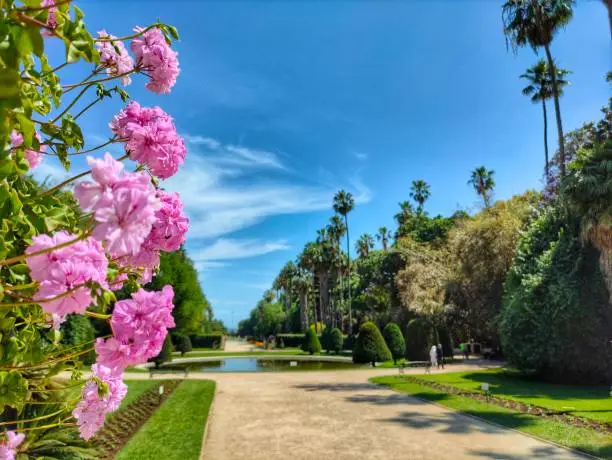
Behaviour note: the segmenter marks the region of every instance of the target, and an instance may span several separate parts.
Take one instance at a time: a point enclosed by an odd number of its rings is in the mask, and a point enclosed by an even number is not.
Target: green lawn
[[[128,387],[128,392],[121,404],[121,409],[137,399],[142,393],[151,388],[160,384],[160,382],[151,380],[150,381],[144,380],[131,380],[133,381],[126,380],[125,382]]]
[[[479,390],[482,382],[489,383],[492,394],[508,399],[515,400],[557,411],[564,412],[602,422],[612,423],[612,398],[609,394],[609,388],[605,386],[589,386],[567,385],[548,383],[526,378],[514,371],[502,369],[489,370],[418,376],[420,378],[454,386],[466,390]]]
[[[179,385],[168,399],[153,415],[131,440],[126,444],[117,457],[120,460],[138,460],[153,459],[176,460],[197,460],[200,455],[204,428],[207,422],[209,410],[215,393],[215,382],[206,380],[186,380]]]
[[[485,420],[489,421],[555,442],[562,445],[589,453],[599,457],[612,459],[612,440],[609,433],[602,433],[594,430],[574,427],[540,417],[523,414],[515,411],[465,397],[447,394],[421,385],[402,380],[402,376],[385,376],[369,379],[374,383],[386,385],[397,391],[415,396]]]

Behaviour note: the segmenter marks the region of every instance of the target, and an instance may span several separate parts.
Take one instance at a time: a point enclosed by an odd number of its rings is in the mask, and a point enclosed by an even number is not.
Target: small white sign
[[[162,385],[160,385],[159,390],[159,395],[163,395],[164,393],[164,386]]]
[[[489,384],[487,383],[481,383],[481,387],[482,391],[486,391],[485,392],[489,391]]]
[[[298,363],[297,361],[290,361],[290,367],[297,367]]]

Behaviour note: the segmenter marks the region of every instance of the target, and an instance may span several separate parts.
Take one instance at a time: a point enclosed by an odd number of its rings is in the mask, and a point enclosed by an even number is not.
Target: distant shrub
[[[279,349],[283,349],[285,348],[285,344],[283,338],[281,337],[278,341],[278,345],[277,345]]]
[[[449,330],[446,327],[442,326],[438,328],[438,343],[442,345],[443,353],[444,357],[453,358],[453,350],[454,350],[452,338]]]
[[[306,352],[312,354],[321,352],[321,344],[317,335],[313,327],[309,327],[305,334],[302,349]]]
[[[401,331],[399,327],[396,323],[390,322],[385,327],[383,331],[383,335],[386,343],[390,351],[394,361],[394,364],[397,364],[397,360],[403,358],[406,350],[405,341]]]
[[[329,334],[328,343],[328,350],[338,354],[342,351],[344,339],[341,331],[337,328],[333,328]]]
[[[192,344],[190,339],[189,336],[183,335],[177,337],[176,342],[176,350],[181,353],[181,357],[182,356],[186,353],[192,351]]]
[[[276,334],[276,340],[278,344],[282,338],[284,344],[286,348],[300,348],[303,346],[304,338],[305,337],[304,333],[297,334],[291,333],[286,333],[282,334]]]
[[[159,354],[151,360],[155,363],[155,367],[159,367],[163,363],[172,361],[172,357],[173,347],[171,339],[169,333],[165,339],[161,350]]]
[[[197,348],[208,348],[219,349],[223,347],[224,341],[224,334],[204,334],[202,335],[194,335],[190,336],[192,347]]]
[[[429,361],[429,348],[435,343],[437,343],[433,327],[430,323],[420,318],[410,320],[407,326],[405,338],[406,346],[406,359],[413,361]]]
[[[371,363],[374,367],[376,362],[384,362],[392,359],[391,353],[385,342],[385,341],[377,326],[371,322],[365,322],[360,328],[353,353],[353,361],[356,363]]]

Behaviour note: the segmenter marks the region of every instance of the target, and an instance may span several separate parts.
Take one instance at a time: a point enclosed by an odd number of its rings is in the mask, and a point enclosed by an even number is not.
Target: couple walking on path
[[[430,362],[432,368],[437,367],[439,370],[440,368],[445,369],[444,362],[444,356],[442,346],[441,344],[436,345],[432,345],[430,352]]]

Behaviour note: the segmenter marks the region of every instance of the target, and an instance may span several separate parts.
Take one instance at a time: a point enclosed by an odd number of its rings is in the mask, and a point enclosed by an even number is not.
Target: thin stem
[[[73,418],[74,417],[70,416],[56,423],[47,425],[33,427],[27,428],[17,429],[13,431],[20,432],[34,431],[38,430],[47,429],[60,426],[73,426],[77,424],[71,423],[68,424],[64,422]]]
[[[134,34],[121,37],[112,38],[106,37],[100,37],[93,40],[96,42],[119,41],[123,41],[132,39],[137,37],[143,34],[149,30],[153,28],[156,28],[161,25],[160,23],[157,23],[150,25],[138,32]]]
[[[62,118],[62,116],[66,114],[76,103],[85,93],[91,86],[91,83],[90,83],[82,89],[79,93],[75,98],[64,110],[48,123],[53,124],[57,121]]]
[[[88,170],[84,172],[72,177],[53,187],[42,194],[41,196],[45,196],[51,194],[56,191],[60,189],[66,185],[74,181],[91,173],[91,170]],[[128,154],[125,155],[117,159],[116,161],[122,161],[128,158]]]
[[[84,315],[88,317],[89,317],[102,320],[106,320],[110,319],[112,315],[110,314],[101,314],[89,311],[85,311]]]
[[[60,409],[60,410],[52,413],[34,418],[28,419],[18,420],[14,421],[0,422],[0,426],[12,425],[20,423],[24,423],[35,422],[41,420],[47,419],[53,417],[66,411],[68,409]]]
[[[77,290],[88,285],[86,283],[82,283],[65,292],[56,296],[44,299],[37,300],[31,299],[27,299],[26,298],[27,302],[8,303],[0,303],[0,309],[5,308],[12,308],[21,306],[34,305],[42,304],[54,301],[59,300],[68,296]]]
[[[87,82],[84,81],[76,84],[66,85],[61,88],[66,89],[65,93],[69,92],[74,89],[81,86],[88,85],[93,85],[99,83],[108,81],[126,76],[140,71],[140,67],[136,66],[131,70],[120,74],[114,75],[104,78]]]
[[[42,77],[50,74],[55,73],[60,70],[64,67],[70,64],[69,62],[65,62],[47,72],[42,73],[40,76]]]
[[[101,101],[102,99],[101,97],[97,97],[97,98],[80,111],[75,117],[74,115],[74,120],[78,119],[80,116],[92,107],[97,103]]]
[[[55,36],[65,41],[65,37],[57,32],[55,28],[48,25],[36,19],[26,15],[22,12],[18,12],[16,16],[24,22],[35,25],[40,28],[43,28],[49,31],[51,35]]]
[[[34,281],[26,284],[10,286],[12,285],[6,285],[4,286],[7,291],[13,291],[24,290],[32,288],[36,286],[38,282]]]
[[[46,6],[31,7],[27,7],[17,8],[17,10],[25,12],[38,11],[49,9],[56,7],[57,7],[63,4],[69,3],[73,0],[56,0],[55,2]]]
[[[68,360],[90,352],[94,350],[94,346],[77,353],[55,359],[32,365],[24,366],[14,366],[0,367],[0,371],[9,370],[14,370],[33,369],[44,366]]]
[[[42,250],[33,252],[28,254],[24,254],[7,259],[0,262],[0,266],[7,265],[24,260],[28,258],[36,256],[45,254],[71,245],[88,237],[91,232],[87,231],[74,239],[49,248],[46,248]]]
[[[80,155],[93,152],[113,143],[124,142],[126,139],[121,139],[116,136],[101,144],[92,148],[76,152],[72,152],[67,154],[69,156]],[[38,153],[50,155],[58,155],[55,151],[51,153],[44,151],[37,151]],[[52,149],[55,144],[51,143],[52,144],[43,144],[48,145]]]

